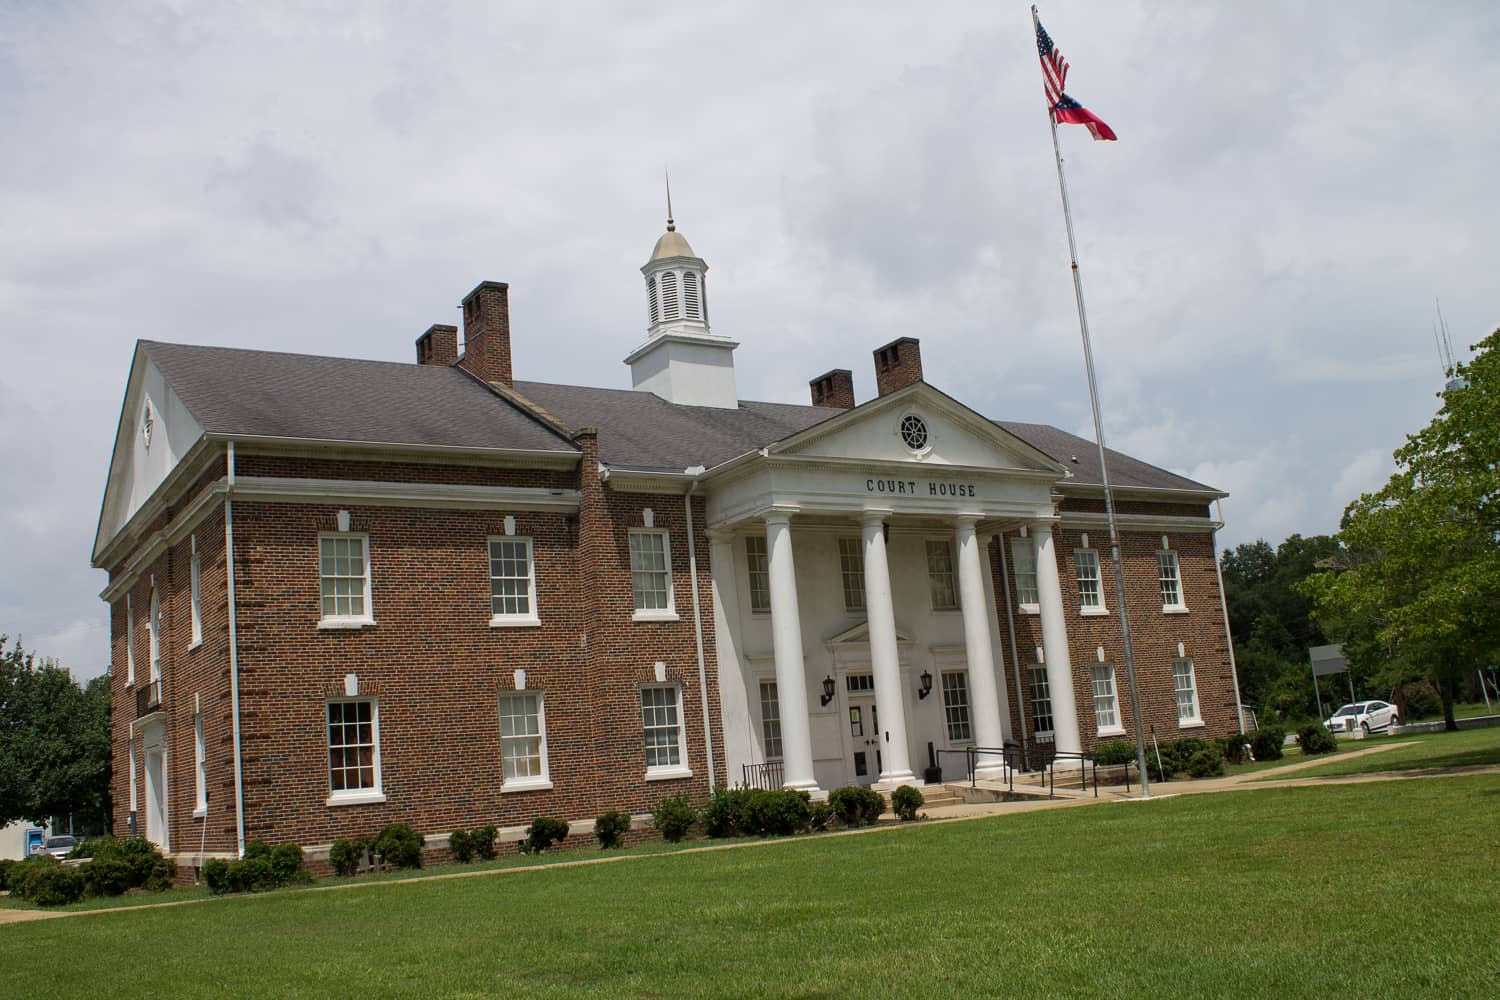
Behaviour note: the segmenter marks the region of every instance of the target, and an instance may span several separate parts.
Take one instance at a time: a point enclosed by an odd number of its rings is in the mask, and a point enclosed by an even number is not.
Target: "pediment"
[[[917,383],[889,395],[868,402],[771,446],[767,451],[772,455],[932,467],[956,467],[1055,473],[1061,478],[1068,472],[1054,460],[971,409],[925,383]]]
[[[861,622],[853,627],[828,639],[826,644],[830,647],[847,646],[867,646],[869,642],[869,627],[867,622]],[[898,645],[911,643],[911,636],[897,628],[896,635]]]

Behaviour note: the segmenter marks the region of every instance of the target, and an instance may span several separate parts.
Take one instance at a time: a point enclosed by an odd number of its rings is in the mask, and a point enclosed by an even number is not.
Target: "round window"
[[[903,418],[900,427],[901,436],[907,447],[913,451],[919,452],[926,448],[928,443],[928,431],[925,423],[919,415],[909,414]]]

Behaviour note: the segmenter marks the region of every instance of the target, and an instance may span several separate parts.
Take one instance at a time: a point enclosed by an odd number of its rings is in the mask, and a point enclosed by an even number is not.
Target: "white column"
[[[865,596],[870,652],[880,730],[876,737],[880,740],[882,768],[878,781],[883,785],[892,786],[918,782],[910,768],[899,657],[884,532],[884,512],[867,512],[862,520]]]
[[[728,783],[732,786],[744,779],[743,764],[756,762],[752,729],[751,705],[743,666],[740,609],[733,533],[726,529],[711,529],[706,532],[710,541],[713,617],[725,763]]]
[[[1059,576],[1050,523],[1042,522],[1028,527],[1034,547],[1045,665],[1054,723],[1054,745],[1057,752],[1076,753],[1082,750]]]
[[[784,787],[819,792],[814,774],[802,638],[789,514],[784,512],[766,514],[768,562],[774,654],[783,752]]]
[[[977,518],[972,516],[957,517],[955,534],[960,605],[963,617],[974,738],[976,746],[999,749],[1003,746],[1003,731],[1000,700],[996,680],[990,619],[991,607],[986,601],[982,567],[987,560],[983,559],[975,529]],[[981,756],[978,761],[980,777],[1003,774],[1003,759],[999,756]]]

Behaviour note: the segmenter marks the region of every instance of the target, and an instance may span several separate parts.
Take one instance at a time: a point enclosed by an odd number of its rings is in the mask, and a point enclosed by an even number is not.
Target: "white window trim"
[[[646,609],[634,608],[632,620],[636,622],[673,622],[681,620],[675,609],[675,592],[670,533],[666,528],[632,528],[628,531],[631,536],[652,534],[661,536],[663,540],[663,556],[666,574],[666,589],[668,606],[664,609]],[[632,606],[634,606],[633,575],[634,570],[632,565]]]
[[[865,603],[865,572],[863,542],[861,538],[852,536],[840,536],[834,544],[838,561],[841,600],[845,615],[852,617],[868,616],[868,609]],[[844,566],[844,553],[843,548],[845,542],[854,542],[854,554],[858,560],[860,585],[858,592],[860,604],[856,607],[852,606],[849,598],[854,592],[850,590],[847,579],[849,575]]]
[[[1040,589],[1035,566],[1035,553],[1029,538],[1009,538],[1010,546],[1011,575],[1017,598],[1017,609],[1021,614],[1036,615],[1040,613],[1039,595]],[[1034,588],[1038,594],[1038,602],[1021,602],[1020,568],[1016,553],[1024,547],[1031,554],[1032,564],[1031,574],[1035,584]]]
[[[194,714],[195,800],[193,819],[206,817],[207,811],[206,746],[202,713],[201,709]]]
[[[760,617],[767,617],[771,614],[770,601],[769,566],[769,541],[766,535],[747,535],[745,539],[746,576],[747,586],[746,592],[751,614]],[[767,606],[763,608],[756,608],[754,602],[754,593],[755,589],[751,572],[751,555],[749,551],[749,542],[754,538],[758,538],[765,548],[767,587],[766,588]]]
[[[1093,548],[1079,548],[1074,550],[1075,559],[1074,586],[1079,599],[1080,613],[1081,617],[1107,616],[1109,612],[1103,582],[1103,563],[1098,550]],[[1100,604],[1095,607],[1085,607],[1082,603],[1082,594],[1078,587],[1078,556],[1083,553],[1091,553],[1094,559],[1095,579],[1097,584]]]
[[[155,684],[161,680],[161,637],[159,593],[153,588],[149,605],[148,626],[149,649],[148,654],[148,681]]]
[[[320,617],[318,626],[320,630],[357,629],[376,624],[373,614],[373,598],[371,549],[368,532],[319,532],[316,567],[319,584],[318,604]],[[363,540],[364,588],[364,614],[357,616],[322,616],[321,574],[323,540],[332,538],[359,538]]]
[[[336,806],[379,803],[388,801],[383,789],[379,699],[374,697],[346,697],[325,699],[321,721],[325,748],[325,781],[330,781],[330,792],[326,801],[326,806]],[[335,791],[331,789],[331,747],[328,742],[328,705],[336,703],[356,703],[368,700],[371,706],[372,734],[374,751],[373,756],[374,788]]]
[[[951,537],[925,537],[923,545],[924,562],[928,559],[927,546],[932,543],[946,544],[949,557],[954,601],[952,606],[939,607],[932,603],[933,591],[933,575],[928,562],[926,566],[926,575],[930,611],[935,614],[946,615],[962,614],[959,578],[958,553]]]
[[[1090,676],[1090,705],[1094,707],[1095,699],[1093,693],[1093,676],[1092,671],[1095,666],[1108,666],[1110,673],[1111,696],[1113,700],[1114,715],[1117,723],[1111,726],[1099,727],[1097,720],[1097,708],[1094,709],[1097,732],[1099,736],[1114,736],[1123,735],[1126,731],[1122,723],[1123,718],[1121,708],[1117,672],[1113,663],[1105,664],[1091,665]]]
[[[195,534],[191,539],[190,590],[191,639],[188,649],[194,649],[203,642],[201,603],[201,560],[197,550]]]
[[[762,685],[770,684],[777,687],[778,682],[774,674],[757,677],[755,689],[759,711],[761,746],[762,756],[766,762],[784,762],[785,738],[781,727],[779,693],[779,685],[777,689],[777,718],[773,721],[777,722],[778,738],[782,745],[782,753],[773,755],[767,751],[767,737],[766,730],[765,701],[761,692]]]
[[[1047,685],[1048,716],[1052,719],[1055,727],[1055,716],[1052,709],[1052,698],[1050,690],[1050,679],[1046,674],[1044,665],[1039,662],[1028,665],[1028,670],[1040,670],[1043,680]],[[1030,717],[1029,721],[1034,725],[1036,714],[1035,710],[1034,687],[1031,682],[1030,674],[1028,671],[1027,682],[1027,701]],[[1054,742],[1055,729],[1033,729],[1033,738],[1038,742]]]
[[[675,694],[677,713],[677,732],[680,764],[653,767],[648,765],[643,779],[648,782],[693,777],[693,771],[688,763],[688,755],[686,741],[686,722],[683,710],[683,694],[682,685],[675,683],[641,685],[640,692],[653,689],[670,690]],[[644,719],[642,719],[642,747],[644,756]],[[641,704],[639,693],[637,704]]]
[[[1178,723],[1180,729],[1193,728],[1203,728],[1206,724],[1202,718],[1200,701],[1197,689],[1196,678],[1196,666],[1192,657],[1173,657],[1172,665],[1174,694],[1174,708],[1177,707],[1176,695],[1177,695],[1176,681],[1177,665],[1184,662],[1188,664],[1189,675],[1192,685],[1191,691],[1192,695],[1193,715],[1185,720],[1180,717],[1180,709]]]
[[[537,711],[540,746],[541,775],[512,779],[504,778],[504,737],[500,736],[501,744],[501,773],[502,777],[500,790],[502,794],[554,789],[554,784],[550,778],[550,768],[547,743],[545,700],[544,692],[530,689],[513,691],[504,691],[500,693],[500,698],[520,697],[535,695],[537,699]]]
[[[1185,603],[1185,596],[1181,566],[1180,554],[1175,550],[1163,549],[1157,551],[1158,557],[1164,554],[1171,554],[1176,568],[1178,598],[1179,602],[1173,605],[1162,605],[1162,613],[1167,614],[1188,614],[1189,610]],[[1158,585],[1160,578],[1160,566],[1158,562]]]
[[[126,635],[127,669],[126,684],[127,688],[133,685],[135,681],[135,664],[134,649],[135,633],[133,613],[133,606],[130,594],[126,593]]]
[[[488,568],[493,557],[491,547],[495,542],[510,543],[525,542],[527,555],[528,587],[528,603],[531,610],[526,614],[494,614],[493,610],[489,622],[490,627],[539,627],[541,623],[539,616],[535,562],[535,550],[532,538],[528,536],[517,536],[497,535],[488,537],[486,548],[486,564]],[[489,575],[491,600],[491,609],[493,609],[493,575]]]
[[[975,744],[974,727],[975,719],[968,673],[967,669],[947,669],[940,671],[938,686],[941,690],[941,706],[943,713],[943,732],[949,747],[965,747]],[[951,731],[952,724],[948,714],[951,707],[948,700],[949,690],[944,681],[950,675],[962,678],[963,684],[965,724],[968,728],[970,734],[964,738],[953,738]]]

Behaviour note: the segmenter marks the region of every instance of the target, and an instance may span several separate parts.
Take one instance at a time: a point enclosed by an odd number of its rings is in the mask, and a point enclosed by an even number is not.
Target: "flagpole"
[[[1102,478],[1123,645],[1134,723],[1137,758],[1143,798],[1150,798],[1149,776],[1146,765],[1142,717],[1135,676],[1133,652],[1128,622],[1125,585],[1115,511],[1107,466],[1105,438],[1074,233],[1063,164],[1058,137],[1055,110],[1049,107],[1048,116],[1057,169],[1069,248],[1071,272],[1075,293]],[[1040,27],[1037,9],[1034,4],[1031,9],[1035,33]]]

